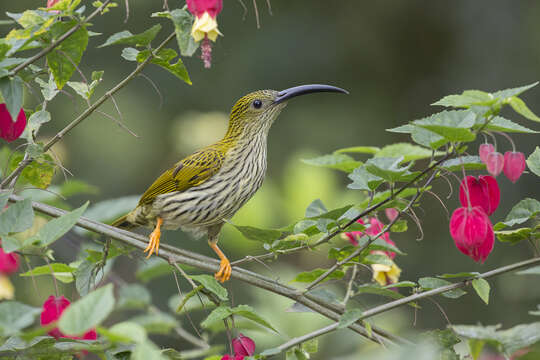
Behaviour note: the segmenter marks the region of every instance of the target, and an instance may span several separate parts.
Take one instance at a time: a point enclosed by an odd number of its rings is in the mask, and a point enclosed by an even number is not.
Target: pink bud
[[[221,12],[223,5],[223,0],[188,0],[186,1],[188,8],[188,10],[197,17],[201,17],[207,11],[209,15],[214,18]]]
[[[19,256],[15,253],[14,252],[10,253],[5,253],[3,249],[1,247],[0,249],[0,273],[6,274],[10,274],[16,271],[17,271],[19,264]]]
[[[488,143],[484,143],[479,146],[479,156],[482,162],[486,164],[487,160],[488,155],[495,151],[495,149],[493,145]]]
[[[26,116],[22,108],[21,109],[17,117],[16,121],[13,120],[9,112],[5,103],[1,103],[0,106],[0,137],[7,141],[7,142],[11,142],[19,138],[26,126],[27,122]]]
[[[486,167],[488,172],[495,177],[499,175],[503,169],[504,165],[504,157],[501,153],[497,152],[491,152],[487,157],[486,163]]]
[[[519,179],[526,167],[525,157],[522,152],[513,152],[507,151],[504,155],[504,173],[508,179],[514,183]]]
[[[391,222],[397,217],[399,213],[397,209],[393,208],[386,208],[385,210],[385,214],[389,221]]]
[[[467,188],[469,193],[470,205],[471,207],[480,206],[488,216],[494,213],[500,203],[500,191],[496,179],[491,176],[487,175],[485,176],[479,176],[477,180],[474,176],[468,176],[460,183],[460,202],[463,207],[468,207],[469,205],[467,197]]]
[[[470,257],[477,262],[484,262],[492,250],[494,243],[494,236],[492,224],[486,214],[480,206],[470,208],[464,207],[456,209],[452,214],[449,226],[451,235],[457,247],[461,252]]]
[[[53,6],[61,0],[48,0],[47,3],[47,8],[49,8]]]
[[[233,349],[236,356],[240,355],[243,356],[250,356],[254,354],[255,350],[255,343],[251,338],[247,337],[240,333],[237,338],[233,339],[232,342]]]

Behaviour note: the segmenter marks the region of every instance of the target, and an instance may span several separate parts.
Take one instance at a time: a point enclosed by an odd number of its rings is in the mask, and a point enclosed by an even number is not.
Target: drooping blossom
[[[501,153],[494,151],[488,155],[485,163],[486,165],[487,170],[492,176],[496,177],[500,174],[503,169],[504,165],[504,157]]]
[[[386,208],[385,210],[385,214],[388,219],[390,222],[395,220],[399,214],[399,212],[397,209],[393,208]]]
[[[15,289],[8,276],[4,275],[5,274],[0,274],[0,300],[10,300],[14,298]]]
[[[507,151],[504,155],[504,166],[503,171],[507,178],[514,183],[517,181],[525,169],[526,167],[525,155],[521,152]]]
[[[255,350],[255,343],[251,338],[244,336],[241,332],[237,337],[232,340],[232,344],[235,355],[248,356],[250,356],[254,354]]]
[[[223,356],[222,357],[220,360],[244,360],[245,356],[239,355],[231,355],[227,354]]]
[[[380,284],[382,286],[384,286],[398,282],[402,270],[392,261],[392,265],[382,264],[370,264],[373,272],[373,280]]]
[[[61,0],[48,0],[47,3],[47,8],[49,8],[53,6]]]
[[[499,205],[500,199],[500,192],[497,181],[494,177],[487,175],[483,176],[476,178],[472,176],[468,176],[464,179],[462,181],[460,185],[460,192],[459,196],[460,202],[463,207],[469,206],[469,199],[470,201],[470,206],[473,207],[478,206],[482,207],[486,214],[489,215],[493,214]]]
[[[44,303],[42,307],[42,312],[40,318],[41,325],[45,326],[52,323],[57,321],[60,317],[64,310],[70,305],[70,301],[63,296],[57,297],[50,295]],[[66,335],[61,332],[56,326],[55,328],[49,331],[48,334],[58,339],[62,337],[67,338],[87,340],[96,340],[98,336],[94,328],[88,331],[81,336],[76,336]]]
[[[453,213],[450,220],[450,233],[457,247],[461,252],[470,257],[477,262],[484,262],[493,249],[494,241],[494,236],[493,227],[488,217],[481,206],[469,207],[467,206],[456,209]]]
[[[19,138],[23,132],[26,126],[27,122],[26,116],[22,107],[16,119],[14,122],[11,115],[9,112],[5,103],[1,103],[0,106],[0,137],[7,141],[7,142],[11,142]]]
[[[19,264],[19,256],[15,253],[6,253],[0,246],[0,300],[7,299],[14,299],[15,289],[10,280],[8,275],[13,273],[13,272],[17,271]]]
[[[221,12],[223,5],[223,0],[187,0],[188,9],[196,18],[192,26],[191,35],[196,42],[202,41],[201,46],[201,57],[204,63],[205,68],[211,68],[211,53],[212,47],[210,41],[215,42],[219,34],[220,35],[224,35],[218,30],[217,15]]]
[[[484,143],[479,146],[479,156],[481,160],[483,163],[487,163],[487,159],[489,155],[490,154],[496,151],[493,145],[489,143]]]

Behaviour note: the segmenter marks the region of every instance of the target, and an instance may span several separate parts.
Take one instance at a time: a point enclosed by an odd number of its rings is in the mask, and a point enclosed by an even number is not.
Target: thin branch
[[[79,23],[65,33],[61,36],[54,42],[46,48],[41,51],[24,62],[15,67],[9,74],[11,76],[15,75],[20,71],[49,53],[61,44],[65,40],[70,36],[77,31],[94,17],[101,13],[102,10],[108,5],[111,0],[105,0],[102,5],[98,8],[86,18],[84,22]]]
[[[232,277],[249,284],[291,299],[332,320],[338,321],[345,309],[337,304],[330,304],[310,294],[303,294],[295,288],[285,285],[261,275],[239,267],[233,267]],[[142,250],[146,248],[148,240],[145,236],[98,222],[81,216],[77,222],[78,226],[93,232],[101,234]],[[160,248],[159,257],[175,262],[193,266],[209,272],[216,272],[219,268],[219,260],[186,250],[162,244]],[[373,334],[370,334],[361,324],[352,324],[349,328],[366,338],[375,342],[383,341],[387,344],[411,344],[408,340],[389,333],[372,325]],[[58,217],[64,215],[66,211],[41,203],[33,201],[32,206],[35,210],[53,217]],[[24,200],[21,196],[11,195],[9,201],[16,202]]]
[[[175,33],[173,32],[152,52],[149,57],[137,66],[135,70],[131,73],[119,83],[101,97],[74,120],[54,136],[48,143],[44,145],[43,150],[45,152],[66,135],[72,129],[91,115],[96,109],[114,94],[121,89],[126,86],[128,82],[138,75],[143,69],[152,60],[156,53],[162,49],[165,45],[175,37]],[[31,159],[25,159],[20,162],[16,169],[3,180],[0,184],[0,189],[5,187],[14,178],[27,166],[34,160]]]

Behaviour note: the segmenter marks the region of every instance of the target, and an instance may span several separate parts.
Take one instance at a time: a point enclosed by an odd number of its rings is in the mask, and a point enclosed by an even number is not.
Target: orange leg
[[[220,267],[219,271],[215,274],[215,278],[222,283],[229,280],[232,272],[232,268],[231,267],[230,262],[225,255],[219,248],[217,245],[217,241],[212,241],[208,241],[210,247],[211,247],[221,260]]]
[[[156,226],[152,233],[150,235],[150,240],[144,252],[148,252],[147,258],[148,258],[153,254],[154,250],[157,256],[158,253],[160,240],[161,232],[160,228],[163,222],[163,218],[157,217]]]

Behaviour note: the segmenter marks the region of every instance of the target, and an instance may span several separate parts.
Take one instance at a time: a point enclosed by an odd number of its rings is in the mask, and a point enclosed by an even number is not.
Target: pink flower
[[[450,221],[450,233],[457,247],[461,252],[470,257],[477,262],[484,262],[492,250],[494,243],[494,234],[492,225],[488,217],[480,205],[473,207],[462,207],[455,210],[452,215]]]
[[[223,6],[223,0],[187,0],[187,5],[190,12],[194,15],[199,18],[203,16],[205,12],[209,14],[212,18],[216,18],[221,11]]]
[[[66,299],[63,295],[58,298],[52,295],[43,303],[43,308],[40,319],[41,325],[45,326],[52,323],[57,321],[60,317],[64,310],[70,305],[70,301]],[[97,340],[97,334],[95,330],[91,329],[81,336],[69,336],[64,334],[56,327],[47,333],[57,339],[62,337],[67,338],[87,340]]]
[[[192,26],[191,35],[195,42],[201,42],[201,59],[203,60],[205,68],[211,68],[212,53],[212,46],[210,40],[214,43],[219,35],[224,35],[218,30],[217,15],[221,12],[223,5],[223,0],[187,0],[188,9],[196,18]]]
[[[385,225],[376,218],[372,216],[369,220],[370,226],[365,230],[365,234],[373,237],[379,234],[383,230]],[[344,236],[352,245],[357,246],[358,244],[358,239],[364,235],[364,231],[353,231],[344,233]],[[384,239],[387,244],[396,245],[390,238],[388,233],[384,232],[380,237]],[[394,259],[396,254],[394,252],[386,251],[385,253],[392,259]],[[364,225],[365,223],[361,218],[357,222]]]
[[[61,0],[48,0],[47,3],[47,8],[49,8],[53,6]]]
[[[513,152],[507,151],[504,155],[504,167],[503,171],[507,178],[514,183],[517,181],[525,169],[526,165],[524,154],[521,152]]]
[[[19,256],[15,253],[5,253],[3,249],[1,247],[0,249],[0,273],[6,274],[10,274],[16,271],[17,271],[19,264]]]
[[[7,142],[11,142],[19,138],[26,126],[27,122],[26,116],[22,108],[19,113],[15,122],[13,120],[9,112],[5,103],[1,103],[0,106],[0,137],[7,141]]]
[[[495,177],[496,177],[500,174],[503,169],[504,165],[504,158],[502,154],[494,151],[488,155],[485,164],[486,162],[486,167],[488,172]]]
[[[254,354],[255,350],[255,343],[251,338],[244,336],[241,332],[236,338],[232,340],[232,344],[234,352],[237,357],[239,355],[244,356],[250,356]]]
[[[488,143],[484,143],[479,146],[479,156],[481,160],[483,163],[487,163],[487,159],[488,155],[496,151],[493,145]]]
[[[394,220],[399,215],[399,211],[397,209],[393,208],[386,208],[385,211],[386,216],[390,222]]]
[[[460,194],[459,196],[461,205],[465,207],[471,206],[472,207],[478,206],[482,207],[486,214],[489,215],[493,214],[499,205],[500,199],[500,191],[496,179],[491,176],[488,175],[484,176],[479,176],[478,179],[472,176],[468,176],[464,179],[462,181],[460,185]],[[467,197],[467,189],[469,197]],[[468,199],[470,199],[470,205]]]
[[[223,360],[244,360],[245,357],[241,355],[236,355],[234,356],[227,354],[220,359]]]

